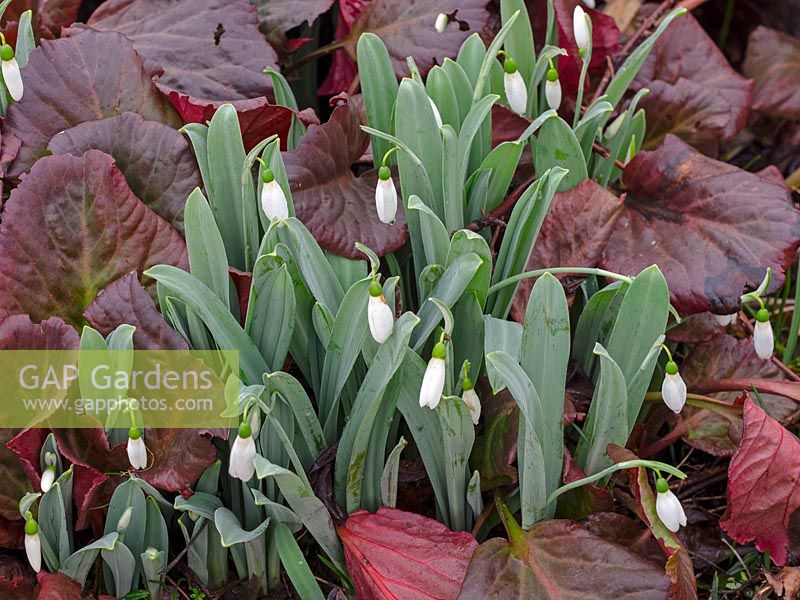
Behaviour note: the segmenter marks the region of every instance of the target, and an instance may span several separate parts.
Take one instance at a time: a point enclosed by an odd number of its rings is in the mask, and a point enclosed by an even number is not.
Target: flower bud
[[[462,387],[462,399],[466,405],[470,413],[473,425],[477,425],[478,424],[481,412],[481,404],[478,396],[474,389],[474,385],[471,379],[467,376],[465,376]]]
[[[616,136],[620,129],[626,117],[626,113],[624,111],[614,119],[611,124],[606,127],[605,131],[604,136],[606,140],[612,140]]]
[[[719,326],[725,327],[736,323],[738,317],[738,313],[733,313],[726,315],[719,315],[715,314],[714,316]]]
[[[53,484],[55,480],[55,467],[49,464],[45,469],[43,473],[41,478],[41,482],[40,486],[43,493],[47,493],[51,489]]]
[[[379,170],[375,194],[375,198],[376,208],[379,220],[384,223],[390,224],[394,222],[396,217],[398,198],[396,189],[392,179],[390,169],[386,166],[382,166]]]
[[[685,383],[679,373],[677,364],[673,361],[669,361],[666,366],[666,374],[662,383],[661,393],[664,403],[676,414],[680,412],[685,404],[687,395],[687,391]]]
[[[133,512],[133,507],[129,506],[123,513],[120,517],[117,524],[116,531],[121,534],[124,534],[130,524]]]
[[[8,44],[3,44],[0,48],[0,69],[2,72],[3,80],[8,91],[14,101],[20,101],[23,95],[23,85],[20,68],[15,58],[13,48]]]
[[[664,525],[672,532],[677,532],[681,526],[685,526],[687,522],[686,516],[679,500],[669,489],[667,482],[662,478],[658,478],[656,485],[657,489],[656,508],[657,515]]]
[[[255,473],[254,459],[256,454],[256,450],[255,443],[252,436],[252,431],[248,423],[244,422],[239,427],[237,436],[232,446],[230,454],[228,471],[231,476],[239,479],[244,482],[250,481],[253,477]]]
[[[288,205],[285,193],[274,177],[274,175],[270,169],[264,168],[262,172],[261,206],[264,213],[270,222],[276,219],[287,219],[289,215],[288,212]]]
[[[562,90],[557,71],[552,68],[548,70],[547,77],[545,84],[545,97],[549,108],[556,111],[559,109],[562,99]]]
[[[527,89],[524,81],[520,73],[517,68],[516,63],[511,57],[506,56],[504,64],[504,88],[509,107],[518,114],[524,116],[527,109]]]
[[[382,291],[381,284],[374,278],[369,287],[368,314],[368,320],[370,332],[374,340],[380,344],[384,343],[390,336],[392,332],[394,319],[391,309],[387,303]]]
[[[774,338],[772,329],[769,320],[769,313],[766,309],[762,308],[756,313],[756,320],[753,337],[754,346],[757,356],[763,360],[767,360],[771,359],[774,349]]]
[[[435,28],[438,33],[443,33],[446,29],[449,21],[448,16],[444,13],[440,13],[437,17],[435,23]]]
[[[438,342],[434,347],[424,375],[420,392],[419,403],[420,407],[428,407],[434,410],[438,405],[444,389],[446,369],[445,359],[446,351],[444,343]]]
[[[140,430],[136,427],[129,428],[129,437],[127,445],[127,451],[130,464],[135,469],[146,469],[148,460],[147,455],[147,449]]]
[[[576,44],[578,47],[581,55],[588,51],[591,41],[589,30],[587,22],[588,17],[581,6],[577,5],[574,10],[573,15],[573,31]]]

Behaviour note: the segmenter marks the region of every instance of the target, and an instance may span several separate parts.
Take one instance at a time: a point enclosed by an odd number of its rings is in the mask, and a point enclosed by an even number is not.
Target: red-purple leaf
[[[629,163],[624,174],[624,181],[628,188],[624,213],[618,221],[601,260],[601,265],[609,270],[634,275],[653,263],[658,264],[667,280],[673,305],[684,315],[711,310],[720,314],[730,314],[739,308],[741,294],[759,285],[768,266],[772,271],[772,290],[781,285],[784,271],[791,263],[800,242],[800,212],[793,208],[787,188],[741,170],[734,166],[705,157],[673,135],[668,135],[658,150],[641,152]]]
[[[18,560],[9,556],[0,556],[0,596],[5,600],[29,600],[33,597],[34,585],[34,581],[29,571],[27,571]]]
[[[489,490],[499,487],[512,485],[517,482],[517,469],[513,466],[516,456],[519,419],[519,411],[513,397],[506,389],[495,395],[482,379],[479,383],[481,388],[483,432],[477,437],[470,458],[471,469],[477,469],[480,473],[482,490]]]
[[[185,123],[207,123],[222,104],[231,103],[236,110],[245,147],[248,151],[254,146],[271,135],[277,134],[285,144],[294,112],[287,107],[271,104],[266,97],[227,102],[207,100],[187,95],[158,84],[159,89],[166,95]]]
[[[463,600],[479,598],[526,599],[604,599],[613,598],[662,599],[666,597],[670,583],[661,565],[644,559],[624,546],[602,539],[575,522],[566,520],[549,520],[539,522],[523,535],[516,548],[505,539],[495,538],[483,543],[474,553],[459,596]]]
[[[527,266],[528,270],[552,267],[578,266],[592,267],[596,265],[616,225],[617,220],[624,210],[624,205],[615,195],[591,179],[587,179],[572,190],[556,193],[550,210],[546,216]],[[532,286],[531,280],[525,280],[519,286],[512,309],[513,317],[522,322]]]
[[[729,466],[728,475],[728,506],[720,525],[737,542],[744,543],[754,540],[759,551],[770,551],[772,560],[779,565],[785,564],[787,557],[787,547],[790,541],[788,533],[789,521],[792,515],[800,509],[800,441],[778,422],[770,417],[748,396],[744,405],[744,427],[742,440]]]
[[[363,510],[351,514],[345,524],[337,528],[344,547],[348,568],[359,600],[444,600],[456,598],[470,559],[478,544],[468,532],[452,532],[439,522],[419,515],[381,506],[375,515]]]
[[[47,429],[37,428],[29,428],[21,431],[13,438],[6,443],[5,447],[10,451],[16,455],[19,464],[26,474],[28,478],[33,485],[34,490],[40,491],[41,476],[40,475],[40,456],[41,450],[48,433]]]
[[[335,0],[253,0],[253,4],[257,7],[259,20],[262,24],[262,28],[269,39],[283,36],[283,32],[305,23],[311,26],[318,16],[330,9]]]
[[[80,156],[90,149],[94,148],[112,156],[134,194],[177,230],[183,233],[183,209],[186,199],[193,189],[201,185],[200,171],[187,141],[173,128],[158,122],[145,121],[139,114],[128,112],[120,115],[96,121],[85,122],[54,136],[48,145],[48,149],[54,154],[70,154]]]
[[[59,573],[55,573],[39,572],[37,576],[36,600],[93,600],[95,596],[89,593],[84,593],[80,584],[76,581],[66,576]],[[113,596],[99,595],[96,600],[113,600]]]
[[[745,74],[755,80],[752,108],[769,115],[795,120],[800,114],[800,97],[797,92],[800,85],[800,40],[760,25],[750,35],[743,70]]]
[[[697,345],[681,365],[681,374],[690,389],[718,380],[733,379],[772,380],[781,381],[786,378],[773,362],[762,360],[756,356],[751,338],[737,339],[732,336],[720,333],[713,338]],[[692,424],[683,438],[687,443],[715,456],[730,456],[736,448],[742,421],[727,414],[686,406],[680,415]],[[761,393],[760,397],[771,417],[778,419],[785,418],[796,409],[796,402],[775,394]],[[713,397],[733,403],[741,392],[752,388],[744,383],[739,391],[708,394]]]
[[[48,318],[40,323],[33,323],[28,315],[22,314],[16,314],[7,317],[0,321],[0,350],[64,350],[77,349],[79,345],[79,337],[75,329],[57,317]]]
[[[303,221],[322,247],[342,256],[354,259],[364,258],[354,247],[356,241],[365,244],[380,256],[396,250],[404,244],[408,236],[402,206],[398,211],[396,224],[383,224],[378,218],[375,205],[376,170],[372,169],[357,178],[350,168],[364,153],[369,143],[369,137],[361,131],[359,113],[353,103],[348,101],[335,108],[328,122],[318,126],[311,126],[296,149],[283,155],[291,188],[294,206],[298,218]]]
[[[116,280],[100,292],[86,310],[84,316],[88,324],[105,336],[121,324],[125,323],[137,327],[133,338],[134,348],[141,350],[172,349],[189,349],[186,341],[168,325],[156,308],[154,302],[139,282],[135,273],[130,273]]]
[[[18,155],[8,167],[7,175],[14,179],[29,170],[35,161],[48,153],[47,146],[53,136],[82,122],[106,118],[128,111],[136,112],[147,120],[162,122],[177,128],[181,122],[176,112],[157,90],[144,69],[140,58],[129,41],[122,34],[85,31],[73,37],[45,42],[30,55],[29,62],[24,71],[25,91],[23,99],[10,107],[3,129],[3,146],[5,155],[7,145],[22,142]]]
[[[446,57],[455,57],[463,41],[471,34],[482,30],[488,19],[488,13],[485,9],[486,0],[371,0],[351,27],[347,47],[351,57],[355,57],[355,46],[361,33],[371,32],[379,36],[387,47],[396,74],[400,76],[409,74],[405,57],[412,56],[423,75],[435,64],[441,64]],[[443,33],[438,33],[433,26],[439,13],[449,14],[457,10],[457,22],[450,22]]]
[[[47,157],[40,160],[12,193],[6,205],[0,230],[0,316],[27,311],[36,321],[56,314],[74,325],[82,324],[84,311],[98,292],[111,282],[135,269],[143,270],[152,265],[165,263],[185,268],[188,262],[184,243],[177,232],[134,196],[112,158],[96,150],[90,150],[81,157],[66,155]]]
[[[656,42],[654,48],[631,87],[634,91],[644,87],[650,90],[640,103],[647,116],[646,148],[656,148],[667,133],[673,133],[694,146],[716,152],[719,141],[730,137],[746,125],[753,83],[733,70],[722,52],[690,13],[673,22]]]
[[[155,75],[162,71],[158,81],[162,85],[188,95],[213,101],[238,100],[265,96],[271,88],[271,79],[262,72],[268,66],[277,67],[277,55],[259,31],[256,10],[247,0],[111,0],[102,4],[87,22],[94,29],[118,31],[126,35],[143,58],[148,73]]]

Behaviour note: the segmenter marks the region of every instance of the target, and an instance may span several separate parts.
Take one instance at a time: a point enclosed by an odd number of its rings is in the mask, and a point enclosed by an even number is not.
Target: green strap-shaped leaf
[[[272,371],[280,370],[284,364],[294,332],[296,304],[294,286],[285,263],[275,268],[275,262],[265,255],[257,261],[253,271],[248,310],[244,329],[259,349],[263,358]]]
[[[395,508],[397,500],[398,482],[399,471],[401,455],[403,450],[409,443],[402,436],[397,444],[390,453],[386,460],[385,466],[381,475],[381,497],[384,505],[391,508]]]
[[[198,187],[187,198],[184,214],[186,241],[191,274],[201,281],[229,308],[230,297],[229,293],[230,279],[224,243],[207,200]]]
[[[475,439],[475,433],[469,410],[461,398],[452,396],[442,398],[436,410],[442,434],[443,454],[448,497],[450,520],[449,527],[457,532],[468,528],[466,505],[467,492],[468,461]]]
[[[101,537],[97,540],[77,550],[62,563],[58,572],[63,574],[77,581],[84,587],[89,571],[93,566],[97,557],[101,550],[112,550],[117,541],[119,534],[115,531]]]
[[[558,192],[572,189],[588,177],[586,161],[581,146],[572,129],[564,120],[557,116],[553,116],[545,121],[540,127],[534,154],[534,163],[537,173],[542,173],[557,166],[567,170],[558,188]]]
[[[361,35],[357,45],[357,58],[360,80],[368,122],[372,128],[389,133],[393,131],[392,116],[398,92],[398,84],[388,51],[380,38],[374,34],[368,32]],[[373,159],[375,168],[380,168],[384,155],[392,146],[385,140],[372,135]],[[393,157],[389,165],[395,161]]]
[[[419,222],[422,241],[426,259],[429,264],[443,264],[447,255],[448,244],[450,237],[445,226],[431,208],[424,204],[418,196],[412,195],[408,201],[408,208],[419,213]]]
[[[307,562],[304,554],[288,527],[282,523],[278,523],[275,527],[274,540],[283,566],[301,600],[324,600],[325,598]]]

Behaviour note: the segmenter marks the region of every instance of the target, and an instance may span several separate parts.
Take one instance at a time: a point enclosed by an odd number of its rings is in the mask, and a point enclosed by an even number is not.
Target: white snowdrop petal
[[[758,357],[764,360],[768,360],[772,357],[774,349],[774,340],[772,328],[769,322],[761,322],[757,321],[754,329],[753,340],[755,351]]]
[[[434,410],[438,405],[443,391],[445,380],[445,360],[438,358],[431,358],[427,366],[420,391],[419,403],[421,407],[428,407]]]
[[[41,542],[39,534],[30,535],[26,534],[24,542],[25,549],[28,560],[32,569],[37,573],[41,570]]]
[[[232,447],[229,460],[229,474],[233,477],[237,478],[244,482],[248,482],[253,478],[255,471],[254,460],[256,453],[255,443],[252,435],[244,438],[237,435]]]
[[[675,413],[679,413],[685,404],[686,400],[687,390],[685,383],[679,373],[674,375],[668,374],[664,377],[662,385],[662,398],[665,404]]]
[[[277,182],[273,180],[272,182],[262,184],[261,197],[261,205],[264,213],[270,221],[277,219],[286,219],[289,217],[287,200],[283,190]]]
[[[440,13],[437,17],[435,23],[435,28],[438,33],[442,33],[446,30],[448,23],[448,16],[444,13]]]
[[[685,526],[687,521],[685,513],[679,500],[669,489],[667,492],[657,494],[656,503],[656,511],[660,520],[671,532],[677,532],[681,526]]]
[[[545,84],[545,96],[549,108],[553,110],[558,110],[562,100],[562,90],[560,80],[551,81],[547,80]]]
[[[384,223],[389,224],[393,223],[396,217],[398,201],[397,192],[392,179],[383,180],[378,179],[375,196],[376,202],[376,208],[379,220]]]
[[[41,491],[44,493],[48,492],[51,488],[54,482],[55,478],[55,470],[52,468],[46,468],[42,475],[41,480]]]
[[[527,108],[527,90],[523,78],[518,70],[513,73],[504,73],[504,87],[509,106],[516,114],[524,115]]]
[[[392,311],[382,295],[380,296],[370,296],[368,304],[368,319],[370,332],[374,340],[380,344],[384,343],[391,335],[394,321]]]
[[[474,425],[478,424],[481,412],[481,404],[478,396],[474,389],[465,390],[462,395],[462,399],[470,412],[471,418]]]
[[[127,445],[127,451],[130,464],[135,469],[141,470],[147,468],[147,451],[146,446],[142,437],[135,439],[129,439]]]
[[[3,61],[1,66],[4,83],[14,101],[19,101],[23,95],[23,85],[20,68],[15,58],[10,59],[12,60]]]
[[[733,313],[728,315],[719,315],[715,314],[714,316],[718,324],[719,325],[724,327],[732,324],[736,322],[737,317],[737,313]]]

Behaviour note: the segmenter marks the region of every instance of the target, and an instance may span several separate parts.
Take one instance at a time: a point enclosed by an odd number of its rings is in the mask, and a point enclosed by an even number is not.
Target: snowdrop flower
[[[385,165],[380,167],[378,174],[378,181],[376,186],[375,197],[376,208],[379,220],[384,223],[389,224],[394,223],[396,217],[398,198],[396,189],[391,176],[390,168]]]
[[[377,343],[382,344],[390,337],[393,327],[393,314],[382,292],[381,286],[377,279],[373,279],[369,286],[368,316],[368,320],[370,332],[373,338]]]
[[[666,374],[662,383],[661,393],[664,403],[676,414],[680,412],[686,402],[687,392],[685,383],[679,373],[678,366],[674,361],[670,360],[666,366]]]
[[[250,426],[247,422],[243,422],[239,427],[238,433],[231,450],[229,462],[229,475],[246,482],[253,478],[255,471],[254,460],[256,453],[255,443],[252,436],[252,431]]]
[[[463,381],[462,390],[462,399],[466,405],[470,412],[471,418],[474,425],[478,424],[481,412],[481,405],[480,400],[475,391],[473,381],[467,376],[465,376]]]
[[[446,29],[449,21],[448,16],[444,13],[440,13],[437,17],[435,23],[435,28],[438,33],[443,33]]]
[[[557,71],[552,67],[548,70],[545,85],[545,96],[549,108],[556,111],[559,109],[562,99],[562,90]]]
[[[275,179],[274,175],[269,168],[262,168],[261,206],[264,213],[270,221],[277,219],[287,219],[289,215],[288,212],[288,203],[284,191]]]
[[[23,84],[21,76],[20,68],[15,58],[13,49],[9,44],[3,43],[0,47],[1,70],[4,82],[13,100],[18,101],[23,97]]]
[[[726,315],[714,315],[715,318],[718,324],[723,327],[736,323],[738,317],[738,313],[734,313]]]
[[[43,473],[41,478],[41,482],[40,486],[43,493],[47,493],[51,489],[53,484],[55,480],[55,466],[51,465],[47,465]]]
[[[581,6],[577,5],[574,10],[573,15],[573,31],[575,40],[580,52],[581,56],[588,51],[591,41],[589,30],[587,22],[588,17]]]
[[[668,483],[665,479],[658,477],[656,484],[657,491],[656,506],[656,511],[659,518],[666,527],[673,532],[677,532],[681,526],[685,526],[687,522],[686,516],[679,500],[669,489]]]
[[[424,375],[420,391],[419,402],[420,407],[428,407],[434,410],[438,405],[443,392],[445,380],[445,361],[446,351],[444,343],[440,341],[434,347]]]
[[[756,314],[756,320],[753,337],[755,351],[759,358],[763,360],[767,360],[771,358],[774,350],[774,341],[773,332],[769,320],[769,313],[765,308],[761,308]]]
[[[130,427],[128,434],[127,452],[130,464],[135,469],[146,469],[148,460],[147,457],[147,449],[140,430],[138,427]]]
[[[583,0],[583,3],[588,7],[592,9],[596,8],[596,4],[595,0]]]
[[[516,113],[524,116],[527,108],[527,89],[524,81],[520,73],[517,68],[516,63],[511,57],[506,54],[504,64],[504,88],[509,106]]]
[[[31,518],[26,521],[24,528],[25,536],[24,544],[27,557],[32,569],[37,573],[41,570],[41,542],[38,530],[38,526],[35,520]]]
[[[441,128],[443,123],[441,117],[440,113],[433,99],[429,98],[429,102],[432,110],[437,127]]]

